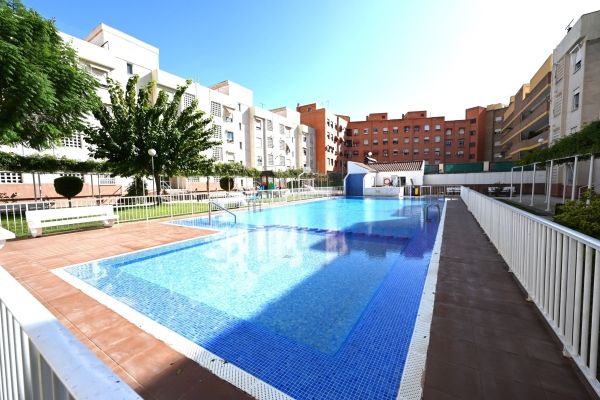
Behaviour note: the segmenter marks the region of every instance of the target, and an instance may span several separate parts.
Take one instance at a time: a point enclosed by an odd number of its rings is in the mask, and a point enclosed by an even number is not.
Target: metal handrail
[[[209,201],[209,209],[208,207],[209,215],[209,224],[211,221],[211,215],[212,213],[210,205],[212,204],[223,211],[224,211],[230,214],[234,217],[234,223],[237,223],[237,216],[232,212],[223,206],[213,201]]]

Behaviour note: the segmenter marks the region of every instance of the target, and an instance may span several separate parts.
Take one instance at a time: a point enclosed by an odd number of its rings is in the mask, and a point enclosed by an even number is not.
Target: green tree
[[[98,100],[96,94],[97,80],[80,67],[76,52],[62,40],[53,22],[44,18],[34,11],[23,6],[19,0],[0,0],[0,145],[24,144],[37,149],[49,147],[61,139],[82,131],[86,125],[85,117]]]
[[[208,161],[201,153],[216,144],[211,140],[212,130],[208,128],[211,119],[205,117],[205,113],[198,109],[196,99],[190,105],[180,110],[181,98],[192,81],[187,81],[185,85],[178,87],[171,101],[166,92],[160,89],[155,102],[151,99],[156,85],[152,81],[137,90],[138,76],[134,75],[129,80],[124,91],[118,83],[108,79],[108,89],[111,103],[109,107],[101,106],[94,109],[94,116],[100,123],[100,127],[89,127],[86,131],[90,143],[94,145],[91,151],[91,157],[107,160],[114,174],[124,176],[142,176],[151,174],[151,156],[147,153],[150,148],[157,150],[154,159],[154,179],[158,184],[160,175],[175,176],[179,175],[186,176],[194,175],[205,170]]]

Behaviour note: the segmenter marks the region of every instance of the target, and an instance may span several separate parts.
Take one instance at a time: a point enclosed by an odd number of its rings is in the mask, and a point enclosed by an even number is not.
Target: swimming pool
[[[219,234],[66,268],[66,272],[182,336],[288,396],[301,399],[322,398],[332,399],[353,398],[395,399],[402,375],[440,218],[435,207],[430,213],[431,221],[424,220],[424,203],[418,200],[344,198],[311,202],[238,214],[236,225],[228,223],[232,216],[220,214],[213,222],[223,229]],[[171,222],[179,225],[207,227],[207,219],[194,218]]]

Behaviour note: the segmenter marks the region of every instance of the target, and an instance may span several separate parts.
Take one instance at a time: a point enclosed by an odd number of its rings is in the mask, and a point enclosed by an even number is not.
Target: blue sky
[[[595,0],[562,1],[550,0],[510,0],[491,2],[478,0],[428,1],[372,0],[236,1],[134,1],[113,1],[22,0],[25,5],[56,21],[57,28],[67,33],[82,38],[96,25],[103,22],[159,48],[161,69],[209,85],[228,79],[254,90],[255,104],[268,108],[312,102],[321,103],[337,113],[350,115],[354,121],[362,119],[370,112],[389,112],[392,118],[411,110],[428,110],[431,115],[444,115],[449,119],[464,119],[464,108],[508,101],[511,95],[530,79],[565,34],[564,29],[572,18],[577,20],[582,13],[600,9]]]

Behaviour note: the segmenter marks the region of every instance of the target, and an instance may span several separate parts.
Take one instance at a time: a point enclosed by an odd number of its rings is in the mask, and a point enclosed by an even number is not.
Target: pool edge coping
[[[430,260],[415,323],[399,388],[396,398],[398,400],[417,400],[422,398],[426,359],[429,343],[435,296],[443,235],[448,199],[445,199],[443,210],[441,214],[435,241]]]

